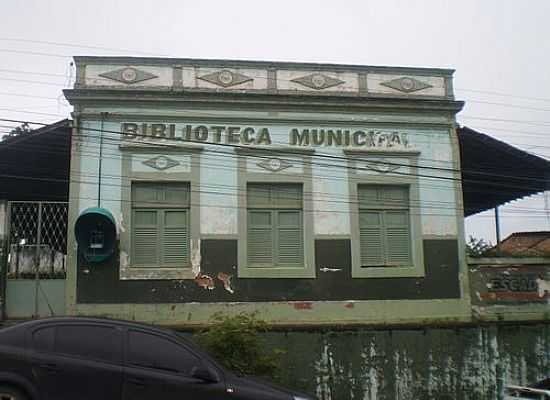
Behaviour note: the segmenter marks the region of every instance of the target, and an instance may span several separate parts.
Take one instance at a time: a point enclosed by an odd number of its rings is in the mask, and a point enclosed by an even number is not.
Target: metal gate
[[[25,318],[64,314],[64,299],[66,268],[68,202],[9,202],[7,209],[7,252],[5,310],[6,318]]]

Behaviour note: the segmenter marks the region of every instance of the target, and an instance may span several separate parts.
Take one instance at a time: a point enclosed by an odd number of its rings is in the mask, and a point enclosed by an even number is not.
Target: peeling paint
[[[123,269],[128,268],[129,264],[129,260],[128,253],[122,250],[120,252],[120,268]]]
[[[201,270],[201,240],[199,239],[197,240],[191,240],[191,261],[192,271],[195,277],[199,277]]]
[[[222,282],[225,290],[232,294],[234,293],[234,291],[231,287],[231,275],[229,275],[223,272],[219,272],[216,278]]]
[[[293,302],[295,303],[291,303],[296,310],[309,310],[313,309],[313,303],[311,302]]]
[[[210,276],[202,274],[202,275],[199,274],[195,279],[195,281],[199,287],[203,288],[207,290],[212,290],[215,288],[215,284],[213,279]]]
[[[540,278],[539,278],[537,279],[536,279],[538,294],[538,296],[542,298],[546,295],[546,293],[550,294],[550,281],[545,280]]]
[[[119,213],[119,233],[125,233],[126,231],[124,225],[123,214],[121,213]]]

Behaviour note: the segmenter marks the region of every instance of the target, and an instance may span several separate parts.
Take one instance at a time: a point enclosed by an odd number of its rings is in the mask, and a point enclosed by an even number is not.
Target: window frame
[[[121,146],[122,158],[121,174],[122,178],[121,201],[121,209],[122,215],[120,239],[120,261],[119,278],[123,280],[137,280],[150,279],[161,280],[184,279],[195,279],[192,265],[194,253],[200,250],[200,154],[203,146],[182,145],[174,148],[166,148],[148,144],[137,146]],[[187,183],[189,187],[189,202],[188,213],[189,263],[184,266],[150,266],[136,265],[132,263],[132,236],[133,228],[132,186],[132,182],[161,183]],[[150,171],[144,172],[142,167],[137,170],[132,169],[135,163],[142,164],[149,156],[152,157],[163,155],[172,158],[185,157],[189,166],[188,170],[184,172],[174,172],[170,169],[159,171]]]
[[[388,278],[411,277],[425,277],[421,220],[421,213],[418,177],[416,173],[419,153],[417,151],[395,152],[366,151],[362,152],[348,152],[350,169],[349,188],[351,201],[350,206],[351,217],[350,221],[352,236],[351,242],[352,278]],[[361,256],[360,227],[359,221],[361,209],[359,202],[359,187],[368,185],[393,187],[398,186],[408,187],[409,240],[411,256],[411,264],[407,266],[374,266],[362,268]],[[380,158],[387,159],[390,164],[395,157],[401,159],[406,158],[409,162],[409,167],[402,167],[396,170],[397,174],[391,172],[367,171],[364,164],[374,158],[379,162]],[[410,175],[402,174],[405,169],[410,171]],[[382,211],[392,211],[391,206]]]
[[[239,237],[238,244],[238,277],[243,278],[316,278],[314,246],[313,211],[311,154],[316,150],[312,149],[279,148],[275,149],[250,148],[238,150],[238,205],[239,209],[238,230]],[[302,184],[302,215],[303,263],[302,267],[285,267],[278,266],[252,267],[248,265],[248,210],[248,184]],[[252,161],[256,165],[261,162],[263,157],[268,158],[300,158],[299,164],[302,169],[302,174],[297,174],[284,170],[275,172],[251,170],[248,169],[248,161]],[[252,153],[256,157],[246,157]]]
[[[29,349],[37,354],[45,354],[68,358],[76,360],[83,360],[119,366],[123,364],[124,331],[115,325],[97,323],[75,322],[63,322],[65,323],[60,323],[41,325],[29,330],[28,338],[29,342]],[[57,347],[58,335],[58,329],[64,327],[81,327],[88,328],[93,327],[111,329],[115,332],[118,340],[118,352],[114,360],[108,360],[100,357],[86,356],[59,351]],[[52,349],[45,350],[37,348],[34,338],[35,333],[45,329],[53,329],[53,338]]]
[[[250,261],[250,246],[247,246],[247,265],[251,268],[273,268],[282,269],[301,268],[280,262],[280,237],[279,230],[286,228],[300,229],[301,238],[301,252],[302,265],[304,258],[304,230],[303,221],[304,217],[303,208],[303,185],[299,184],[300,185],[302,201],[300,207],[275,205],[263,204],[252,206],[249,204],[247,210],[247,242],[250,243],[250,230],[256,228],[265,229],[270,228],[272,238],[271,245],[271,256],[273,263],[269,264],[256,263],[252,264]],[[298,213],[299,217],[299,223],[292,225],[285,225],[280,223],[280,216],[284,213]],[[250,216],[255,213],[262,213],[270,215],[270,224],[262,226],[260,224],[252,224]],[[258,185],[255,183],[247,183],[247,195],[250,194],[248,188],[252,185]],[[284,186],[286,184],[272,183],[267,185],[272,187],[278,185]],[[261,185],[266,186],[263,182]]]
[[[190,248],[190,242],[186,243],[187,247],[187,254],[186,259],[183,265],[172,264],[164,262],[163,245],[164,245],[163,236],[163,232],[166,227],[165,214],[172,212],[185,212],[187,235],[189,239],[190,227],[190,186],[189,182],[158,182],[160,181],[150,182],[132,181],[132,192],[136,184],[144,183],[151,186],[165,187],[172,184],[187,186],[187,200],[181,204],[171,203],[163,203],[148,204],[134,200],[132,194],[131,215],[130,223],[131,227],[130,259],[133,267],[142,268],[190,268],[191,261]],[[155,212],[157,221],[155,225],[156,229],[157,239],[156,247],[158,252],[157,257],[158,264],[149,265],[148,263],[138,263],[133,259],[135,256],[135,246],[136,212]]]
[[[204,356],[193,350],[191,347],[171,336],[150,331],[140,328],[129,327],[125,330],[124,341],[125,345],[124,358],[123,362],[125,367],[130,368],[145,369],[143,370],[154,371],[157,373],[167,374],[190,377],[191,376],[182,372],[178,372],[160,368],[156,368],[153,366],[148,366],[131,363],[131,346],[130,336],[132,332],[153,336],[160,340],[164,340],[178,347],[182,348],[198,360],[198,365],[204,364]]]

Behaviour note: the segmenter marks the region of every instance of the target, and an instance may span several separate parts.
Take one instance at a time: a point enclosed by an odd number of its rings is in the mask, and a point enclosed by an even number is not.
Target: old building
[[[215,312],[262,311],[262,317],[276,324],[403,322],[433,320],[466,320],[470,312],[464,252],[463,213],[459,152],[455,116],[464,104],[453,97],[452,70],[265,62],[105,57],[76,57],[77,83],[64,94],[75,107],[71,175],[69,226],[73,227],[82,213],[95,206],[113,215],[118,241],[112,252],[94,259],[104,244],[87,222],[79,246],[68,246],[67,311],[76,314],[103,314],[171,324],[201,324]],[[69,243],[75,243],[74,231],[69,230]]]
[[[544,378],[550,364],[547,348],[550,259],[530,252],[519,257],[466,258],[464,248],[463,218],[548,189],[550,162],[466,127],[456,127],[455,115],[463,105],[452,97],[452,71],[435,69],[176,59],[78,57],[76,86],[65,93],[75,107],[74,121],[61,121],[0,144],[0,287],[1,323],[38,316],[67,314],[109,316],[188,328],[206,323],[214,312],[258,311],[260,317],[279,327],[268,334],[270,345],[286,350],[281,362],[285,382],[323,398],[497,398],[505,383],[526,383]],[[534,244],[533,238],[520,238],[521,246]]]

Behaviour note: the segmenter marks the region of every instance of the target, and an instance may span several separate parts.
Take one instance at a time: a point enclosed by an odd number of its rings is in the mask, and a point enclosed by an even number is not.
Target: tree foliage
[[[13,137],[30,134],[32,132],[30,128],[28,123],[23,123],[23,124],[13,129],[6,135],[2,136],[2,140],[6,140],[12,137]]]
[[[481,257],[487,254],[487,252],[493,248],[491,243],[482,239],[478,239],[471,236],[466,244],[466,251],[468,256],[475,257]]]
[[[198,342],[205,350],[227,368],[240,375],[251,375],[267,377],[278,380],[279,376],[279,358],[283,351],[276,349],[268,349],[265,343],[259,334],[267,331],[267,325],[265,321],[258,319],[256,313],[243,313],[233,316],[227,316],[217,312],[212,319],[213,325],[195,335]]]

